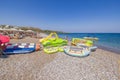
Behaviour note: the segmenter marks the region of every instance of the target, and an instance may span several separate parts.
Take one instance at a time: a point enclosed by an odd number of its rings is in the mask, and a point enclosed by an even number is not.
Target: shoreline
[[[102,46],[94,44],[96,45],[94,46],[96,46],[100,49],[101,49],[115,53],[120,55],[120,50],[115,49]]]

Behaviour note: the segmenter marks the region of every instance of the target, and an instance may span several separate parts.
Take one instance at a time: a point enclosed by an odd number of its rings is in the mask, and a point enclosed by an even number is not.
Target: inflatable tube
[[[7,36],[1,35],[0,33],[0,45],[6,43],[8,43],[10,40],[11,39]]]
[[[21,54],[30,53],[34,51],[35,51],[36,47],[36,44],[34,43],[17,43],[13,44],[8,44],[5,50],[3,50],[4,54]]]
[[[93,51],[91,52],[96,51],[97,47],[98,46],[94,46],[90,47],[90,50]]]
[[[66,46],[68,47],[64,47],[64,52],[69,55],[71,56],[78,57],[84,57],[89,55],[90,54],[90,50],[86,48],[81,48],[74,46],[75,47],[71,46]]]
[[[64,46],[60,46],[62,47],[58,47],[59,52],[64,52]]]
[[[45,47],[50,46],[54,46],[54,47],[67,45],[67,41],[65,41],[61,39],[55,39],[57,40],[50,39],[52,40],[49,40],[43,43],[44,48]]]
[[[58,38],[57,34],[55,33],[51,33],[48,37],[43,39],[40,41],[44,47],[50,46],[54,46],[54,47],[67,45],[67,40],[61,39],[63,38]],[[55,37],[54,38],[51,36],[55,35]]]
[[[64,52],[64,47],[62,46],[60,47],[46,47],[43,49],[45,53],[52,54],[53,53],[60,52]]]
[[[92,37],[84,37],[84,39],[89,40],[99,40],[99,38],[94,37],[96,38]]]
[[[91,51],[94,52],[92,51],[96,51],[97,47],[98,46],[91,46],[89,47],[83,44],[79,44],[78,42],[77,46],[80,47],[87,48]]]
[[[72,40],[71,44],[75,46],[79,43],[79,44],[83,44],[87,46],[93,46],[93,41],[89,40],[87,40],[79,38],[72,38]]]
[[[52,54],[58,52],[58,47],[46,47],[43,49],[45,53],[50,54]]]
[[[46,41],[52,37],[52,35],[55,35],[56,38],[58,38],[58,35],[55,33],[50,33],[46,38],[40,39],[41,44],[42,43],[45,41]]]
[[[7,36],[6,36],[0,34],[0,49],[3,50],[4,50],[6,46],[6,42],[7,44],[10,40],[11,39]]]

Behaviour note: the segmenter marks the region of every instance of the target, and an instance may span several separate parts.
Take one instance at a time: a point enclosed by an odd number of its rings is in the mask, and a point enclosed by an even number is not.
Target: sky
[[[80,33],[100,33],[98,32],[107,33],[120,33],[120,0],[0,0],[0,24],[14,25],[21,26],[29,26],[38,27],[45,30],[55,30],[59,31],[70,32],[75,33],[73,32]]]

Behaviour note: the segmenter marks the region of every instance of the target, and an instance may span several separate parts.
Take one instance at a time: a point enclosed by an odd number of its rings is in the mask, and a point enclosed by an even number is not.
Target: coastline
[[[100,39],[97,41],[95,41],[95,46],[96,44],[99,48],[110,51],[120,54],[120,44],[119,46],[120,42],[120,33],[70,33],[66,34],[57,34],[61,37],[64,38],[66,35],[70,41],[73,37],[78,38],[82,38],[86,36],[92,37],[96,37]]]
[[[99,49],[103,49],[103,50],[115,53],[120,55],[120,50],[118,50],[111,48],[106,47],[98,45],[96,45]]]
[[[6,80],[6,79],[10,80],[11,79],[16,80],[20,79],[21,80],[66,80],[72,80],[77,78],[88,80],[111,80],[109,79],[119,80],[120,72],[119,74],[120,68],[120,62],[119,64],[120,59],[120,55],[113,52],[108,51],[101,49],[97,49],[96,51],[91,53],[88,57],[82,58],[78,58],[69,56],[61,52],[54,54],[45,54],[42,50],[40,51],[34,52],[30,54],[9,55],[5,58],[0,58],[0,76],[2,80]],[[23,42],[39,43],[39,39],[27,37],[26,38],[17,40],[18,39],[13,39],[9,42],[14,43],[18,43],[20,42],[25,43]]]

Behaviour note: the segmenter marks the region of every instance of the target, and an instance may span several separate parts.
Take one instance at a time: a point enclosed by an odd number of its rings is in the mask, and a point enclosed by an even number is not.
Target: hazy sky
[[[5,24],[23,26],[29,26],[38,27],[42,29],[56,30],[60,31],[71,32],[120,32],[120,0],[0,0],[0,24]]]

